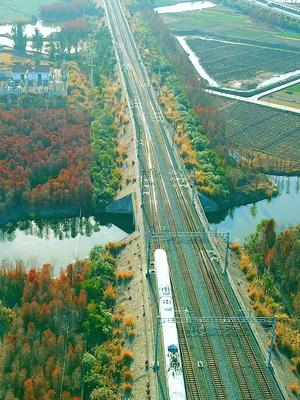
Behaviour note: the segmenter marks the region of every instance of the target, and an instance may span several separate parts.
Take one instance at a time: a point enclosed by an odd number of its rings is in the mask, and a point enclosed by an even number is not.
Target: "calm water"
[[[34,35],[36,27],[41,32],[44,37],[44,39],[48,38],[53,32],[58,32],[62,29],[58,26],[52,25],[44,25],[42,21],[38,21],[35,25],[30,24],[26,24],[24,31],[28,38],[30,38]],[[0,45],[10,47],[14,47],[14,42],[11,38],[6,36],[7,35],[11,36],[13,24],[6,24],[4,25],[0,25]],[[28,40],[26,48],[28,51],[32,50],[32,41]],[[45,51],[47,46],[46,45],[46,39],[45,41],[43,51]]]
[[[255,204],[237,207],[228,211],[226,215],[222,215],[217,213],[208,216],[211,226],[216,228],[220,232],[225,232],[229,231],[231,234],[231,240],[243,242],[246,236],[253,232],[259,222],[264,219],[273,218],[277,221],[278,231],[296,224],[300,224],[300,177],[272,177],[277,183],[280,189],[280,193],[277,197],[270,200],[266,200],[260,201]]]
[[[92,248],[96,245],[104,245],[111,241],[118,241],[123,239],[129,234],[115,225],[109,224],[106,227],[102,221],[91,218],[69,218],[58,220],[52,220],[26,221],[7,225],[0,230],[0,261],[6,260],[13,263],[18,260],[23,259],[27,268],[33,266],[39,267],[44,263],[50,262],[54,267],[54,272],[57,273],[70,262],[77,258],[83,258],[87,256]],[[129,231],[132,227],[128,227]]]

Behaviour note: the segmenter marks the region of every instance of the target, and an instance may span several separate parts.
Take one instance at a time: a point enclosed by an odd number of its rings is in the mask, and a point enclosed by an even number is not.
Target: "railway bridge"
[[[216,317],[216,323],[220,328],[218,335],[213,335],[209,329],[198,334],[190,334],[179,319],[177,326],[183,358],[183,370],[189,400],[204,399],[237,399],[278,400],[284,398],[272,374],[268,368],[249,325],[235,318],[240,307],[226,277],[223,273],[215,255],[216,250],[209,234],[209,227],[200,203],[187,177],[174,148],[174,139],[172,130],[164,118],[137,47],[131,29],[125,16],[126,12],[120,0],[103,0],[106,10],[121,73],[136,130],[137,153],[140,161],[142,205],[144,210],[146,239],[148,243],[148,265],[150,265],[153,249],[164,248],[168,255],[171,271],[171,279],[177,311],[188,310],[197,321],[202,320],[208,317]],[[233,318],[231,334],[221,328],[223,317]],[[199,369],[199,360],[204,367]]]

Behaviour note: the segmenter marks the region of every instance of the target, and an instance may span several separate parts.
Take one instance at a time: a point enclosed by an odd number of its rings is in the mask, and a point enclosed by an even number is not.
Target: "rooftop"
[[[39,65],[35,66],[27,64],[18,64],[13,66],[12,71],[14,73],[25,73],[29,72],[36,73],[49,73],[50,71],[50,66],[48,65]]]

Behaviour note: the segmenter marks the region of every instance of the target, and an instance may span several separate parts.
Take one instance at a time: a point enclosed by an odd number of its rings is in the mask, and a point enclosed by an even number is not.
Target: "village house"
[[[27,82],[28,84],[39,83],[46,83],[50,80],[52,75],[51,70],[49,65],[39,65],[35,66],[31,65],[25,65],[27,64],[21,65],[14,65],[12,68],[11,75],[13,82]]]
[[[68,71],[58,68],[54,68],[49,65],[16,64],[11,66],[5,65],[0,65],[0,95],[4,95],[11,92],[18,93],[24,93],[28,92],[35,93],[43,93],[49,95],[60,95],[65,96],[67,93],[67,89]]]

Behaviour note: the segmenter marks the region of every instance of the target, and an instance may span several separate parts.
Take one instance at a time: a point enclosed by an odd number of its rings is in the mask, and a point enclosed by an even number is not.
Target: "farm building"
[[[0,80],[1,84],[0,89],[0,95],[4,95],[11,92],[20,93],[32,92],[33,93],[43,93],[49,95],[60,95],[65,96],[67,92],[68,71],[57,68],[53,68],[49,65],[36,65],[36,66],[29,64],[15,64],[12,66],[4,65],[0,67]]]

